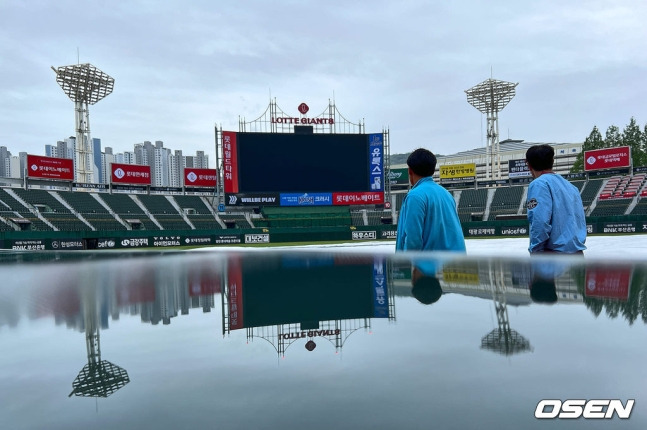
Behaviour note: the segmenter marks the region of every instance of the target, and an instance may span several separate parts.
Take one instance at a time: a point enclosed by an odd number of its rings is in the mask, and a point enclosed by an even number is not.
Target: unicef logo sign
[[[117,179],[122,179],[125,175],[125,173],[123,169],[121,168],[117,168],[114,172],[115,177],[119,178]]]
[[[191,182],[193,183],[194,182],[197,180],[197,175],[193,172],[191,172],[187,175],[187,179]]]

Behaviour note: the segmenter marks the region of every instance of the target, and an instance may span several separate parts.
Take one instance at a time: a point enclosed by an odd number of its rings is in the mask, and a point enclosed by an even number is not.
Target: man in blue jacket
[[[465,252],[465,242],[453,196],[444,188],[434,182],[432,176],[436,167],[436,158],[433,153],[425,149],[421,148],[412,152],[407,160],[409,179],[412,187],[403,202],[400,210],[397,230],[396,251],[450,251]]]
[[[544,144],[531,146],[526,153],[526,160],[533,179],[529,186],[526,205],[530,231],[529,253],[552,252],[570,254],[581,254],[586,248],[585,244],[587,231],[584,209],[579,190],[560,175],[553,173],[554,151],[551,146]]]

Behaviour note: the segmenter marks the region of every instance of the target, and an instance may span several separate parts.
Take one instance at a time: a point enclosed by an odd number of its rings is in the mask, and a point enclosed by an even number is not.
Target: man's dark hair
[[[435,172],[437,160],[434,154],[430,151],[420,147],[412,152],[407,159],[407,166],[417,175],[423,177],[432,176]]]
[[[544,144],[531,146],[526,152],[526,160],[529,166],[534,170],[538,171],[549,170],[553,168],[554,158],[554,149],[550,145]]]

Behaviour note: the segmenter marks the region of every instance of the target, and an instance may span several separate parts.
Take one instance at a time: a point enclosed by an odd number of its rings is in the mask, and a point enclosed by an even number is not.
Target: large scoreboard
[[[225,203],[231,205],[270,206],[359,205],[384,204],[384,147],[383,134],[322,134],[228,132],[224,130],[222,148]]]

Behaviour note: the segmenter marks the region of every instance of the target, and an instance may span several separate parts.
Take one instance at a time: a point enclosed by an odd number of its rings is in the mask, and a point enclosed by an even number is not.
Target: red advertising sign
[[[616,299],[625,301],[628,299],[630,286],[632,277],[632,267],[609,268],[601,267],[595,268],[591,267],[587,267],[585,284],[586,288],[585,293],[587,297],[594,297]]]
[[[150,166],[140,165],[124,164],[112,163],[112,177],[111,182],[121,184],[131,184],[150,185],[151,181]]]
[[[625,168],[631,166],[631,152],[629,146],[623,146],[621,147],[609,148],[587,151],[584,154],[584,170],[588,171],[618,168]]]
[[[215,187],[217,182],[217,173],[216,169],[190,168],[184,168],[184,183],[185,187]]]
[[[237,161],[236,132],[223,132],[223,146],[224,192],[227,193],[239,193]]]
[[[74,179],[74,169],[73,160],[71,159],[48,157],[27,154],[27,163],[28,177],[33,178],[40,178],[73,181]]]
[[[240,257],[236,256],[232,256],[228,261],[227,276],[228,280],[229,302],[229,307],[230,329],[233,330],[244,328],[243,301],[242,269],[241,264]]]
[[[333,205],[359,205],[380,204],[384,203],[384,192],[337,192],[333,194]]]

